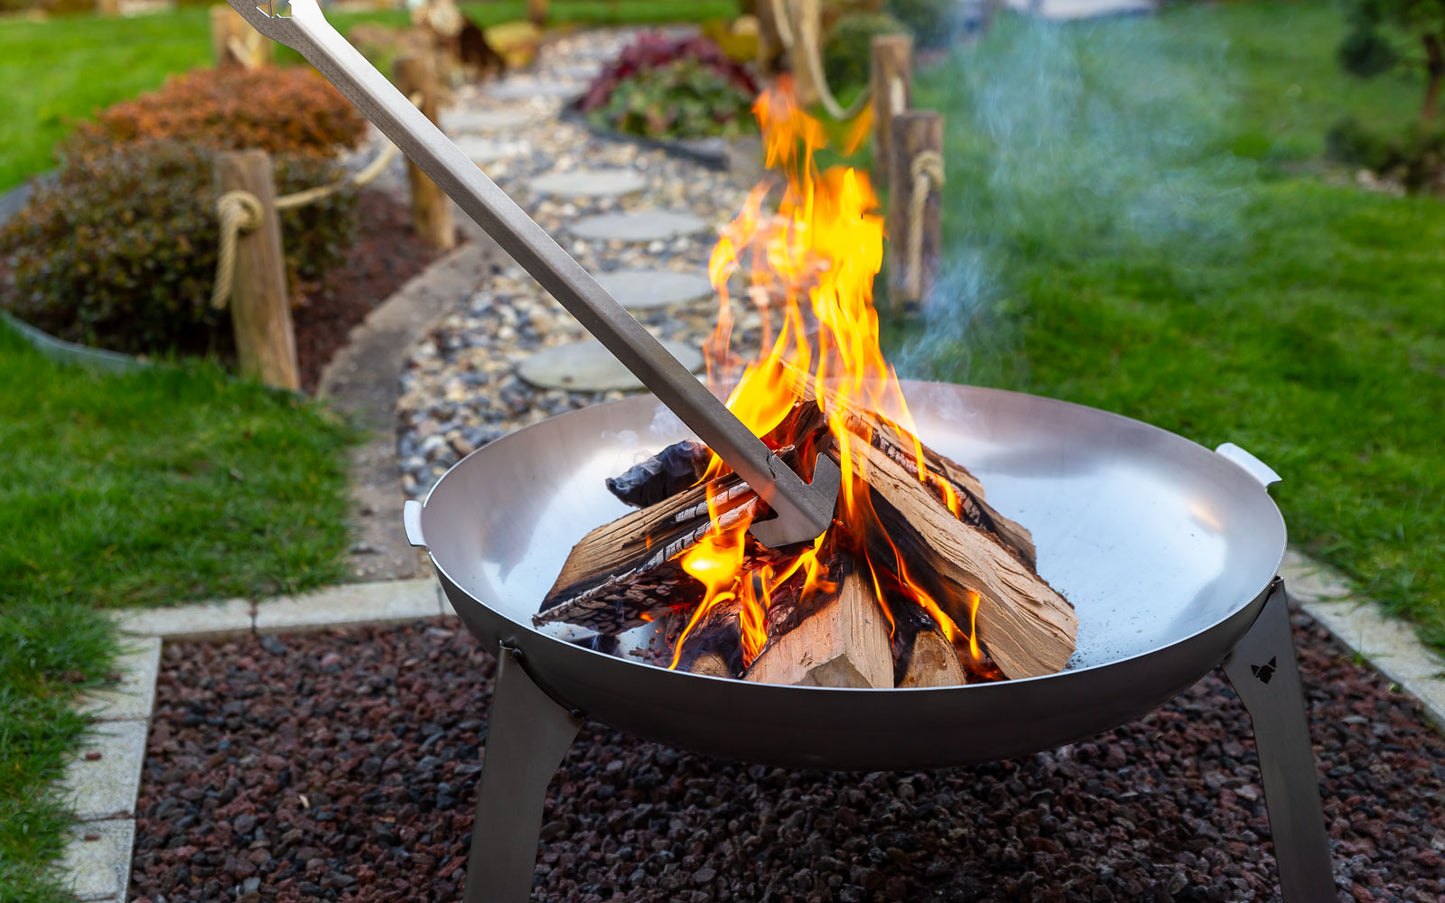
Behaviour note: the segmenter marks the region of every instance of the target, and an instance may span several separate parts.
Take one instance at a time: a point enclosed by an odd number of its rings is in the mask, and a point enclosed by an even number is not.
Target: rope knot
[[[249,192],[242,190],[232,190],[223,194],[217,201],[217,212],[222,224],[222,229],[233,228],[247,232],[251,231],[260,226],[263,214],[263,208],[258,198]]]
[[[225,307],[231,295],[236,253],[236,242],[240,233],[253,231],[261,225],[264,212],[260,201],[255,195],[243,190],[233,190],[224,193],[218,200],[216,208],[220,223],[220,238],[218,266],[211,301],[213,309],[219,310]]]
[[[908,301],[919,301],[922,293],[922,252],[925,208],[930,193],[944,185],[944,160],[940,152],[931,150],[917,152],[910,164],[911,186],[908,209],[909,227],[907,250],[907,269],[904,280],[904,293]]]

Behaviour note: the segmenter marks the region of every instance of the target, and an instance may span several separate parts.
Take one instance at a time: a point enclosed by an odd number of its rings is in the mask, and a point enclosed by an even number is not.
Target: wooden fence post
[[[872,131],[874,170],[880,181],[886,181],[890,173],[890,157],[893,118],[911,108],[911,67],[912,37],[905,34],[874,35],[870,43],[870,96],[873,109]]]
[[[120,15],[119,0],[96,0],[96,11],[97,15],[105,17],[114,17]]]
[[[414,164],[408,162],[408,176],[411,198],[414,230],[423,240],[440,249],[450,249],[456,245],[456,233],[453,221],[451,201],[429,177]],[[394,63],[394,77],[398,88],[409,97],[421,94],[420,110],[433,122],[438,121],[438,106],[439,88],[435,64],[430,56],[403,55],[397,57]]]
[[[257,377],[268,385],[291,390],[300,389],[298,362],[287,289],[279,219],[275,206],[276,196],[272,161],[267,153],[259,150],[225,153],[217,156],[215,184],[219,193],[244,190],[258,199],[262,213],[258,227],[238,235],[230,306],[240,373]]]
[[[233,9],[225,5],[217,5],[209,7],[211,41],[214,61],[218,67],[241,67],[249,70],[268,64],[273,60],[274,43],[258,32]]]
[[[821,15],[820,0],[783,0],[785,7],[792,7],[792,35],[793,41],[789,59],[795,94],[798,103],[805,108],[819,102],[821,95],[818,87],[815,83],[807,56],[807,48],[814,48],[821,56],[823,44],[821,33]]]
[[[888,222],[890,239],[889,288],[889,305],[896,311],[927,298],[937,277],[941,245],[940,187],[944,128],[943,115],[933,111],[910,111],[895,116],[892,122]],[[914,177],[914,160],[929,154],[938,155],[938,167],[929,177],[926,185],[917,184]],[[914,192],[921,187],[928,193],[918,200]],[[921,211],[914,210],[921,203]]]

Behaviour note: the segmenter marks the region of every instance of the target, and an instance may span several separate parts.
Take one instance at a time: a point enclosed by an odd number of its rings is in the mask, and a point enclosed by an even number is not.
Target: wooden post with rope
[[[457,242],[453,219],[451,201],[433,181],[415,164],[408,163],[408,178],[410,189],[414,231],[425,241],[437,248],[445,250],[453,248]],[[430,56],[403,55],[396,58],[394,65],[394,79],[398,88],[415,102],[419,95],[419,110],[433,122],[438,121],[439,91],[436,67]]]
[[[886,180],[890,174],[890,156],[893,118],[911,108],[912,81],[911,72],[912,38],[905,34],[874,35],[870,43],[870,96],[873,107],[872,146],[875,173],[880,181]]]
[[[793,31],[789,59],[797,101],[805,108],[820,102],[820,88],[816,80],[813,61],[809,59],[809,53],[819,54],[822,46],[820,0],[783,0],[792,6],[791,26]]]
[[[265,384],[294,391],[300,389],[299,370],[287,288],[272,162],[268,153],[258,150],[224,153],[217,156],[215,185],[222,198],[223,229],[228,203],[240,211],[241,220],[234,243],[234,266],[230,305],[240,373],[260,378]]]
[[[272,63],[275,43],[259,33],[235,10],[225,5],[214,5],[209,8],[211,42],[213,57],[218,68],[238,67],[251,70]]]
[[[915,306],[928,297],[937,277],[941,246],[940,192],[943,182],[943,155],[944,118],[940,113],[932,111],[910,111],[895,116],[892,121],[888,219],[890,257],[888,291],[890,306],[896,311]]]

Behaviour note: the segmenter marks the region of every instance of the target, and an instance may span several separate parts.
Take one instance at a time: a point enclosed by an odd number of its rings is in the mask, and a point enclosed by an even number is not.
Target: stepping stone
[[[634,309],[662,307],[711,297],[715,293],[707,278],[697,274],[667,271],[626,270],[596,275],[598,282],[624,307]]]
[[[456,145],[475,163],[481,165],[525,151],[527,147],[526,142],[496,140],[474,135],[462,135],[455,139]]]
[[[482,89],[485,95],[494,99],[512,101],[539,98],[558,98],[570,101],[580,97],[586,92],[586,85],[575,82],[551,81],[528,81],[513,80],[489,83]]]
[[[443,124],[447,131],[457,133],[504,131],[519,128],[537,121],[537,117],[527,112],[515,110],[469,110],[443,114]]]
[[[647,187],[647,180],[640,174],[629,170],[609,169],[605,170],[579,170],[546,174],[532,180],[528,185],[536,194],[570,197],[616,197],[637,192]]]
[[[562,79],[589,83],[599,75],[602,68],[601,64],[579,65],[573,65],[559,66],[552,70],[553,74]]]
[[[1147,15],[1156,11],[1156,3],[1152,0],[1006,0],[1008,7],[1029,15],[1051,21],[1075,21],[1113,16],[1134,15]]]
[[[634,242],[646,242],[656,240],[665,240],[707,231],[710,224],[692,214],[662,210],[643,210],[627,213],[614,213],[597,215],[584,218],[568,226],[567,230],[576,237],[593,240],[616,240]]]
[[[629,391],[643,389],[642,383],[597,340],[587,339],[578,342],[549,348],[527,358],[518,365],[517,372],[522,379],[538,388],[590,392],[617,390]],[[690,371],[696,373],[703,368],[704,360],[700,351],[692,345],[675,342],[662,342],[663,346]]]

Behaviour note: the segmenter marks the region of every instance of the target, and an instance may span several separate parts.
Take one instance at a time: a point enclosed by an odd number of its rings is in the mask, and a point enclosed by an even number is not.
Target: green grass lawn
[[[94,110],[159,87],[168,75],[211,64],[207,9],[188,6],[174,11],[128,19],[105,19],[88,16],[60,18],[44,22],[0,18],[0,192],[54,166],[51,147],[68,133],[71,122],[90,116]],[[736,15],[736,0],[555,0],[550,6],[553,24],[606,24],[695,21]],[[498,0],[462,5],[482,26],[525,18],[525,0]],[[360,21],[406,22],[404,11],[372,14],[329,14],[330,21],[343,31]],[[285,52],[279,58],[297,60],[295,53]]]
[[[1285,477],[1272,491],[1285,513],[1293,542],[1351,575],[1363,590],[1419,625],[1426,640],[1445,649],[1445,426],[1445,202],[1367,193],[1319,163],[1328,127],[1346,113],[1375,126],[1404,126],[1416,115],[1422,85],[1398,76],[1364,84],[1339,73],[1332,57],[1345,23],[1335,4],[1312,2],[1180,6],[1151,17],[1058,27],[1005,18],[977,47],[958,51],[917,78],[915,104],[947,114],[946,263],[941,303],[921,322],[897,326],[890,338],[904,372],[1025,390],[1109,409],[1159,425],[1211,447],[1232,440],[1253,452]]]
[[[66,817],[46,792],[86,723],[70,709],[75,691],[105,678],[114,640],[101,608],[305,589],[342,578],[347,547],[345,450],[351,431],[308,402],[233,379],[213,365],[163,366],[115,377],[57,365],[32,351],[5,324],[0,326],[0,442],[6,464],[0,471],[0,887],[5,901],[60,899],[44,870],[60,849]]]

